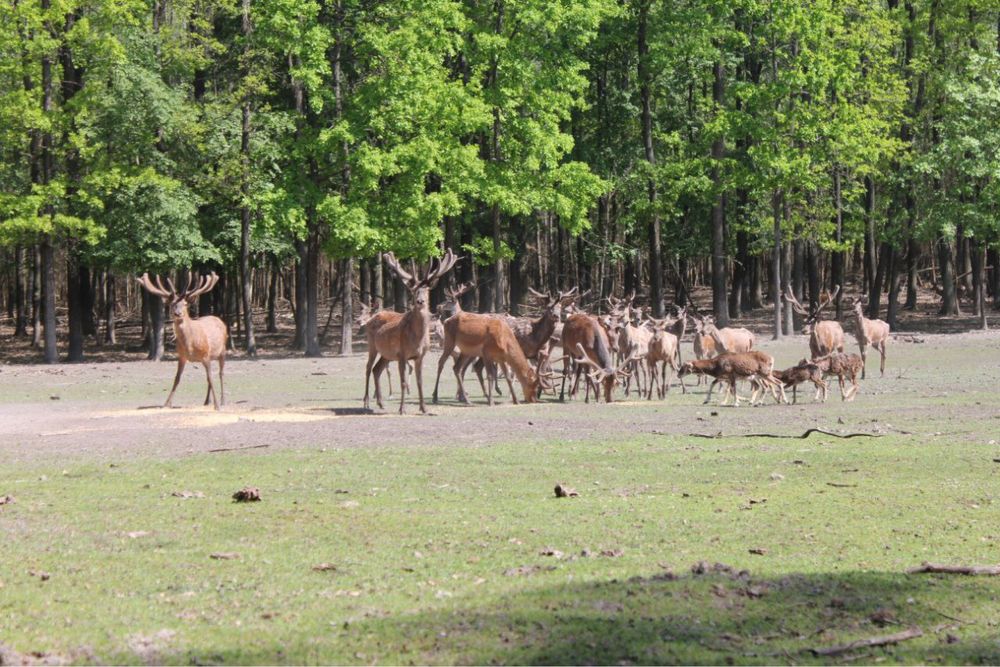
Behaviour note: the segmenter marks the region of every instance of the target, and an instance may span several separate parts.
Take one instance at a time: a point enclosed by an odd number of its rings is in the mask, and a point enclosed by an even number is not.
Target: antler
[[[214,271],[208,276],[201,276],[199,279],[199,284],[195,289],[186,291],[183,295],[186,300],[191,300],[200,295],[208,292],[212,290],[219,280],[219,276]]]
[[[470,282],[466,282],[453,289],[451,288],[445,288],[445,294],[451,299],[456,300],[475,286]]]
[[[812,313],[797,300],[792,291],[790,286],[786,286],[786,291],[783,296],[787,303],[789,303],[795,311],[801,315],[808,317],[810,320],[814,319],[817,314],[818,316],[819,309],[817,309],[816,313]]]
[[[835,285],[834,289],[827,299],[823,300],[817,308],[816,311],[816,316],[828,305],[832,302],[836,300],[841,288],[840,285]]]
[[[416,281],[412,274],[403,269],[393,252],[389,251],[383,255],[384,260],[391,270],[393,270],[400,278],[403,282],[410,286],[416,285]]]
[[[169,291],[164,288],[158,277],[156,278],[157,282],[156,285],[149,277],[148,272],[143,274],[144,275],[136,280],[150,293],[161,298],[171,298],[177,293],[172,289]]]
[[[422,282],[429,287],[433,288],[440,278],[451,270],[459,258],[449,247],[446,251],[445,256],[438,261],[436,267],[429,272]]]
[[[545,302],[547,303],[551,297],[548,294],[542,293],[530,287],[529,286],[528,291],[532,297],[539,301]]]

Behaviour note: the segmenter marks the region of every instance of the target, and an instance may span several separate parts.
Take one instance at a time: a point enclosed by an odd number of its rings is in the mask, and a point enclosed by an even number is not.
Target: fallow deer
[[[815,309],[806,308],[796,298],[789,287],[783,296],[796,312],[806,317],[802,330],[803,334],[809,335],[811,356],[815,358],[835,352],[843,352],[844,346],[844,332],[840,323],[833,320],[816,321],[822,310],[837,298],[840,288],[838,284],[832,294],[826,294]]]
[[[815,364],[803,359],[798,365],[779,371],[774,371],[774,375],[785,387],[793,389],[793,404],[797,403],[797,386],[805,382],[812,382],[816,389],[814,400],[825,400],[827,394],[828,386],[824,380],[822,370]]]
[[[866,303],[860,299],[853,302],[853,312],[855,320],[855,334],[860,350],[862,361],[862,379],[865,379],[865,371],[867,356],[867,349],[869,345],[880,353],[880,375],[884,377],[884,371],[886,356],[886,344],[889,340],[890,328],[888,323],[880,319],[869,319],[864,316],[863,307]]]
[[[149,293],[159,297],[168,305],[172,319],[178,357],[178,365],[173,385],[163,407],[171,407],[173,397],[188,361],[204,364],[208,385],[204,406],[212,399],[215,410],[225,404],[224,383],[224,370],[228,332],[225,323],[216,316],[204,316],[194,319],[189,316],[188,307],[197,297],[212,290],[220,278],[213,272],[208,276],[201,276],[193,289],[188,289],[178,294],[171,280],[167,278],[168,289],[164,287],[158,275],[154,282],[146,272],[138,281]],[[220,392],[217,398],[210,369],[213,360],[219,363]]]
[[[397,361],[399,368],[401,395],[399,413],[404,414],[406,392],[408,388],[407,375],[407,361],[413,360],[421,413],[426,413],[422,385],[422,360],[429,348],[429,330],[431,318],[429,307],[429,293],[443,275],[452,269],[458,259],[449,248],[442,259],[432,259],[430,271],[421,278],[403,269],[391,251],[383,256],[389,268],[397,274],[410,293],[410,309],[404,314],[381,312],[372,318],[382,317],[382,321],[369,332],[369,357],[366,369],[365,407],[368,406],[368,376],[374,372],[376,402],[383,408],[379,383],[380,372],[390,361]]]
[[[863,368],[863,360],[859,355],[834,352],[811,360],[812,363],[819,367],[825,376],[833,375],[837,376],[843,401],[852,401],[859,389],[858,378]],[[852,387],[845,392],[845,380],[850,380]],[[824,402],[827,394],[824,392]],[[800,365],[806,361],[802,360]]]
[[[773,357],[758,350],[744,353],[722,353],[713,358],[689,361],[682,365],[679,376],[695,373],[714,377],[704,403],[709,403],[716,383],[723,382],[727,383],[727,394],[733,394],[735,408],[739,406],[739,398],[736,388],[737,381],[743,379],[750,380],[753,390],[750,400],[752,404],[756,403],[758,394],[762,395],[765,389],[770,389],[777,402],[787,402],[782,385],[773,377]],[[725,394],[722,403],[726,402]]]

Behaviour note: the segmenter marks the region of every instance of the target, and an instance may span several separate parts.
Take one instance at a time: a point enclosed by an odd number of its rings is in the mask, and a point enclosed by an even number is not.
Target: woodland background
[[[804,302],[839,284],[849,296],[867,295],[869,313],[895,323],[901,309],[915,307],[919,289],[938,291],[941,315],[956,315],[964,303],[983,319],[1000,301],[998,202],[1000,197],[1000,4],[995,0],[628,0],[358,1],[348,0],[1,0],[0,9],[0,316],[14,337],[30,339],[46,361],[80,360],[87,346],[114,343],[117,319],[140,315],[149,357],[163,355],[163,309],[138,289],[133,277],[148,270],[185,282],[187,270],[220,273],[219,287],[196,310],[225,317],[240,348],[256,353],[255,329],[275,330],[282,307],[294,314],[293,348],[320,354],[321,306],[344,323],[340,349],[349,351],[356,300],[403,309],[407,294],[379,259],[383,251],[420,262],[451,246],[465,256],[453,279],[478,283],[464,306],[479,311],[523,311],[527,287],[591,289],[591,299],[637,290],[657,317],[672,303],[686,305],[695,286],[710,286],[712,311],[720,324],[772,303],[777,333],[793,331],[793,314],[775,295],[787,286]]]

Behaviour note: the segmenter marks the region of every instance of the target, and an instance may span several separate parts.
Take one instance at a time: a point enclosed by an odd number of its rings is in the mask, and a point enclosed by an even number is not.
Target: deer
[[[863,370],[863,360],[859,355],[835,352],[811,360],[812,364],[818,366],[825,376],[836,375],[838,380],[843,401],[852,401],[859,389],[858,376]],[[845,378],[851,381],[852,387],[845,392]],[[827,398],[824,390],[823,401]],[[806,363],[803,359],[800,364]]]
[[[653,321],[654,331],[646,359],[650,377],[647,392],[647,400],[651,400],[654,386],[657,386],[658,398],[663,399],[669,391],[670,383],[667,374],[668,365],[676,374],[680,369],[680,349],[678,332],[683,324],[684,316],[682,312],[680,319],[672,320],[668,318]],[[681,382],[682,393],[686,393],[686,386]]]
[[[862,361],[862,380],[866,377],[865,369],[867,358],[867,349],[869,345],[880,353],[880,376],[884,376],[884,371],[886,356],[886,344],[889,340],[890,328],[888,323],[880,319],[869,319],[864,316],[863,307],[866,303],[862,298],[853,301],[852,307],[855,320],[855,334],[860,350]]]
[[[173,397],[188,361],[204,364],[208,385],[204,406],[211,398],[215,411],[225,404],[224,381],[224,371],[228,334],[226,324],[217,317],[208,315],[192,319],[188,313],[189,306],[199,296],[212,290],[220,278],[213,272],[208,276],[200,276],[195,287],[178,293],[168,277],[166,289],[157,275],[154,283],[146,272],[138,281],[150,294],[161,297],[162,301],[169,306],[176,343],[178,365],[172,388],[163,407],[171,408]],[[211,374],[212,361],[218,361],[220,390],[217,397]]]
[[[585,400],[589,402],[589,389],[593,388],[596,400],[599,400],[598,384],[603,385],[606,403],[613,402],[612,394],[615,383],[625,368],[632,360],[628,359],[618,369],[613,366],[611,351],[605,331],[596,318],[580,313],[569,317],[563,325],[561,345],[564,352],[568,357],[564,366],[562,386],[560,394],[560,401],[565,400],[565,383],[571,367],[575,366],[576,378],[570,393],[571,397],[576,394],[584,364],[596,369],[586,374],[587,386]]]
[[[752,351],[743,353],[724,352],[710,359],[693,360],[683,364],[678,374],[681,377],[691,373],[701,374],[713,377],[714,381],[710,385],[704,404],[709,404],[715,385],[721,382],[727,383],[727,394],[733,394],[735,408],[739,406],[739,398],[736,388],[736,382],[741,379],[750,380],[753,388],[750,400],[751,404],[755,404],[759,395],[763,394],[764,389],[770,389],[777,402],[787,402],[782,385],[773,376],[773,357],[760,351]],[[727,396],[723,396],[722,406],[726,403]]]
[[[467,329],[471,326],[470,321],[488,319],[490,315],[471,313],[464,311],[461,306],[461,296],[474,287],[470,282],[453,289],[448,287],[444,289],[446,300],[438,307],[442,315],[441,324],[442,354],[439,360],[436,381],[432,399],[434,403],[438,403],[438,395],[440,376],[444,365],[449,357],[454,359],[453,369],[458,387],[456,399],[469,405],[470,402],[464,388],[464,375],[469,365],[475,361],[475,370],[484,395],[490,395],[495,385],[488,391],[485,385],[482,372],[484,367],[483,359],[482,340],[477,346],[472,344],[474,341],[466,336],[460,336],[460,329]]]
[[[621,328],[618,340],[620,354],[619,359],[632,359],[627,366],[629,373],[625,380],[624,389],[627,398],[630,391],[632,379],[635,378],[638,392],[641,396],[645,370],[637,361],[647,356],[653,336],[653,332],[642,325],[642,310],[630,306],[626,307],[626,318],[625,325]]]
[[[832,320],[816,321],[823,309],[836,299],[841,287],[837,285],[832,293],[825,294],[816,309],[805,308],[796,298],[789,287],[784,294],[785,299],[797,313],[806,317],[802,330],[803,334],[810,336],[810,347],[811,357],[815,359],[834,352],[843,352],[844,346],[844,332],[840,323]]]
[[[458,259],[449,248],[442,259],[432,259],[430,270],[422,277],[417,277],[415,267],[412,273],[405,270],[391,251],[383,255],[388,266],[403,282],[410,294],[410,309],[404,314],[385,311],[376,314],[372,319],[381,318],[377,325],[368,330],[369,356],[366,368],[366,387],[364,401],[367,409],[369,392],[369,375],[374,374],[376,400],[379,407],[383,408],[379,383],[380,373],[390,361],[398,362],[401,390],[399,414],[405,414],[405,399],[408,388],[407,375],[407,362],[412,360],[417,384],[420,413],[426,414],[422,383],[422,359],[430,348],[429,333],[431,318],[429,303],[430,291],[445,274],[452,269]]]
[[[797,404],[797,386],[805,382],[812,382],[816,389],[814,401],[820,400],[821,395],[825,402],[828,386],[824,380],[822,370],[815,364],[803,358],[797,365],[781,371],[774,371],[775,378],[779,380],[785,388],[791,388],[793,392],[793,404]]]

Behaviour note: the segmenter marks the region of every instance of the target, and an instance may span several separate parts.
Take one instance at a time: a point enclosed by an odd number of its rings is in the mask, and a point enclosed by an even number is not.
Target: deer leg
[[[518,405],[518,400],[511,381],[511,373],[509,368],[504,364],[502,364],[504,372],[504,376],[508,387],[513,404]],[[499,387],[496,387],[498,395],[500,394]]]
[[[862,380],[867,376],[865,374],[866,372],[867,350],[867,346],[866,342],[859,345],[861,349],[862,365]]]
[[[204,365],[209,388],[209,392],[212,396],[214,408],[217,411],[219,407],[211,375],[211,360],[206,360],[203,365]]]
[[[657,385],[657,390],[659,389],[658,382],[654,374],[655,372],[655,364],[651,374],[651,380],[647,388],[646,397],[647,401],[651,400],[654,383]],[[658,391],[658,396],[660,392]]]
[[[407,374],[407,361],[403,359],[398,360],[401,389],[401,392],[399,412],[400,415],[404,414],[405,398],[408,387]]]
[[[423,415],[427,413],[423,394],[422,381],[422,355],[414,360],[414,374],[416,378],[418,392],[420,411]]]
[[[373,371],[373,376],[375,388],[375,396],[377,405],[380,409],[384,409],[381,391],[380,382],[381,375],[384,369],[388,377],[389,373],[388,362],[384,357],[379,357],[377,362],[374,366]]]
[[[365,381],[365,392],[363,400],[364,409],[370,409],[369,398],[369,384],[377,352],[373,350],[369,350],[369,354],[366,366]],[[377,385],[377,379],[376,382],[376,392],[378,392]]]
[[[702,404],[709,404],[714,389],[716,385],[720,381],[717,377],[709,386],[708,392],[706,398]]]
[[[487,403],[489,406],[493,406],[493,397],[492,392],[497,369],[496,364],[490,362],[485,364],[487,373],[487,385],[486,389]]]
[[[223,353],[218,360],[219,366],[220,394],[220,400],[219,402],[221,406],[225,406],[224,374],[225,354]]]
[[[454,340],[449,341],[447,335],[446,337],[441,356],[438,363],[435,384],[432,399],[433,403],[438,404],[438,394],[440,378],[446,360],[450,357],[454,346]],[[457,368],[458,361],[456,361],[455,363]]]
[[[178,365],[173,385],[164,405],[165,408],[172,407],[172,399],[179,383],[186,364],[186,360],[182,358],[178,358]]]
[[[838,374],[838,379],[840,390],[842,396],[842,400],[846,400],[845,389],[845,379],[843,374]]]
[[[884,371],[886,356],[886,343],[884,339],[879,345],[878,348],[881,357],[880,364],[880,376],[884,376]]]
[[[474,358],[470,357],[463,368],[463,378],[465,369],[471,364],[477,377],[483,395],[487,396],[487,389],[486,384],[489,380],[489,370],[482,358]],[[486,371],[485,381],[484,379],[484,368]],[[463,380],[463,388],[464,386],[464,378]],[[469,402],[467,398],[465,402]]]

